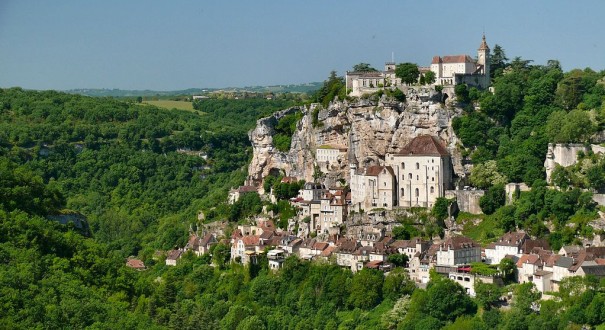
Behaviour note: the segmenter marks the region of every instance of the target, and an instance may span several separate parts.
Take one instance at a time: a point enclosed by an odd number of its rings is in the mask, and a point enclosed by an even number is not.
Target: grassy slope
[[[144,101],[145,104],[148,104],[163,108],[170,110],[175,109],[190,111],[194,112],[196,110],[194,110],[192,102],[181,101],[165,100],[160,100],[156,101]]]

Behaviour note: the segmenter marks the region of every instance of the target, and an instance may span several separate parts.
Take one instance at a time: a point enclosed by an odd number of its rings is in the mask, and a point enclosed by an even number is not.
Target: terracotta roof
[[[434,136],[426,135],[420,135],[411,140],[408,144],[399,151],[398,155],[419,155],[442,156],[447,156],[450,154],[438,138]]]
[[[321,256],[324,257],[329,257],[336,248],[336,246],[329,246],[321,252]]]
[[[328,243],[322,242],[315,242],[317,243],[313,244],[313,249],[317,250],[321,250],[322,251],[328,247]]]
[[[376,165],[374,166],[370,166],[366,168],[366,171],[365,175],[370,176],[378,176],[384,170],[393,176],[394,176],[394,172],[392,167],[390,166],[380,166]]]
[[[367,268],[378,269],[379,267],[383,262],[384,261],[377,260],[373,260],[375,261],[371,261],[367,263],[366,262],[365,268]]]
[[[524,263],[525,264],[535,264],[539,265],[541,263],[540,260],[540,256],[535,254],[525,254],[521,256],[521,257],[517,262],[517,266],[518,268],[522,268]]]
[[[544,266],[551,267],[553,267],[560,258],[564,256],[562,256],[557,254],[551,254],[551,255],[547,257],[545,261]]]
[[[245,236],[241,238],[245,246],[252,246],[259,245],[260,239],[261,238],[257,235],[251,235],[249,236]]]
[[[243,236],[243,235],[240,229],[235,229],[237,230],[234,230],[231,237],[235,239],[240,238]]]
[[[440,56],[434,56],[432,60],[431,64],[437,64],[442,63],[442,60]]]

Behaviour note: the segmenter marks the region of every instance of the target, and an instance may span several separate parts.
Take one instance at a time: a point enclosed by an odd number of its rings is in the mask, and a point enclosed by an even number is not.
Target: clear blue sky
[[[278,1],[224,1],[108,0],[98,1],[76,0],[0,0],[0,87],[19,86],[30,89],[106,88],[172,90],[196,87],[217,87],[286,84],[323,81],[332,69],[342,74],[356,63],[367,62],[379,68],[395,53],[396,62],[414,62],[420,65],[428,65],[433,55],[464,54],[475,55],[484,30],[490,47],[501,44],[509,58],[520,56],[542,65],[549,59],[558,59],[565,70],[590,67],[596,70],[605,70],[605,44],[603,19],[605,4],[604,0],[560,1],[438,1],[434,0],[394,1],[336,1],[332,0]]]

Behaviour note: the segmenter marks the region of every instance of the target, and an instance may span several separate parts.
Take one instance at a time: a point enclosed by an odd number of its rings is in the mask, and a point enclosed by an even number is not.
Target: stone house
[[[323,194],[320,202],[319,221],[315,226],[320,228],[316,232],[325,234],[329,233],[329,230],[333,228],[337,228],[346,221],[346,217],[348,212],[348,205],[345,199],[344,191],[338,190],[333,193],[327,192]]]
[[[530,237],[524,232],[509,232],[504,234],[500,239],[486,248],[485,251],[486,263],[491,264],[497,264],[507,255],[520,255],[524,242]]]
[[[439,245],[439,249],[436,253],[437,261],[437,266],[450,266],[467,265],[474,262],[481,262],[481,246],[468,237],[462,236],[454,236],[447,239],[440,244]]]
[[[437,252],[441,246],[438,244],[432,244],[428,249],[421,252],[417,252],[409,261],[409,267],[408,267],[410,278],[415,281],[421,283],[428,283],[429,279],[429,274],[430,270],[436,266],[437,262]]]
[[[336,242],[336,248],[333,253],[336,258],[336,262],[339,266],[351,268],[353,266],[355,259],[353,255],[360,245],[356,240],[352,239],[347,239],[343,238]]]
[[[165,263],[168,266],[176,266],[177,262],[177,260],[181,258],[183,251],[184,250],[179,249],[176,249],[169,251],[166,258]]]
[[[362,172],[358,172],[356,164],[351,164],[350,172],[351,201],[354,208],[358,209],[369,210],[379,208],[390,210],[397,205],[395,192],[395,175],[391,166],[378,166],[378,165],[366,167]]]
[[[395,76],[395,70],[396,66],[395,62],[385,62],[384,71],[347,71],[345,75],[345,82],[347,91],[350,96],[357,97],[361,96],[364,94],[370,94],[386,88],[396,88],[402,85],[401,79]]]

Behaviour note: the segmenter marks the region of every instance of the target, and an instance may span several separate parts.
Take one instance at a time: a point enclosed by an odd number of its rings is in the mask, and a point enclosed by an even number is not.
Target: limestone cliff
[[[339,157],[338,162],[331,165],[332,171],[324,177],[324,183],[329,186],[339,179],[348,179],[348,158],[353,155],[362,169],[364,165],[379,164],[383,161],[386,153],[397,151],[418,135],[429,134],[441,138],[451,154],[455,173],[459,176],[464,176],[464,169],[456,146],[459,142],[451,126],[451,119],[460,114],[461,110],[433,101],[435,95],[429,95],[425,89],[425,94],[417,93],[408,93],[409,100],[404,103],[393,102],[384,98],[377,101],[361,100],[354,103],[342,102],[332,102],[326,110],[315,104],[308,107],[292,108],[278,112],[270,117],[259,119],[255,128],[248,133],[254,150],[253,158],[248,170],[249,176],[246,184],[262,187],[263,178],[272,173],[282,172],[286,175],[309,181],[313,181],[316,149],[323,145],[334,145],[348,148],[349,157]],[[302,111],[304,115],[297,125],[297,129],[292,138],[291,149],[287,152],[280,152],[273,145],[274,128],[280,118],[296,111]],[[317,109],[319,124],[313,127],[313,116]]]

